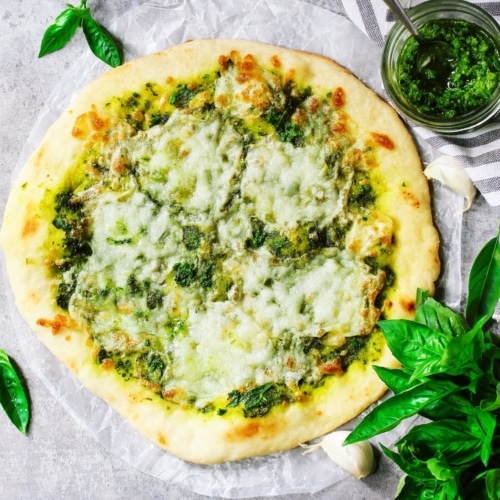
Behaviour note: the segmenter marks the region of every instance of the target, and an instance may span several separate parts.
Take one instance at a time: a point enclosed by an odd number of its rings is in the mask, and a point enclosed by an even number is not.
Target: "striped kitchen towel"
[[[474,131],[450,136],[443,136],[418,126],[412,126],[415,132],[443,154],[454,156],[461,161],[468,174],[478,189],[491,206],[500,206],[500,116],[498,116],[493,121]],[[395,21],[394,15],[389,11],[383,0],[335,0],[331,3],[336,3],[336,10],[350,19],[360,29],[378,44],[382,46],[386,35]],[[476,3],[496,18],[500,23],[500,1],[486,0],[473,0],[472,3]],[[402,0],[403,7],[410,8],[420,3],[424,0]]]

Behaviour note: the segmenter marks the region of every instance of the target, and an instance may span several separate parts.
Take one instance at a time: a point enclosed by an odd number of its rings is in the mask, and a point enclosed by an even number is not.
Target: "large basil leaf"
[[[433,420],[452,418],[457,418],[457,415],[467,417],[467,415],[474,415],[476,411],[475,406],[466,398],[459,393],[455,393],[445,397],[430,404],[422,411],[419,413],[424,417]]]
[[[80,19],[75,8],[68,8],[61,12],[56,18],[53,24],[48,27],[43,36],[38,58],[54,52],[64,47],[74,35],[80,23]]]
[[[447,336],[422,324],[408,320],[384,320],[378,322],[390,349],[396,359],[401,362],[404,367],[411,370],[417,370],[422,373],[425,366],[430,372],[430,367],[441,362],[442,357],[449,339]],[[413,373],[413,377],[415,378],[421,375]]]
[[[485,346],[484,339],[484,335],[482,329],[483,323],[482,321],[475,324],[474,328],[468,332],[456,337],[451,338],[447,344],[443,353],[440,372],[436,371],[435,373],[446,373],[450,375],[460,375],[465,374],[472,380],[477,380],[483,373],[477,362],[482,357]]]
[[[429,296],[428,292],[419,289],[417,293],[417,308],[415,317],[415,321],[425,325],[434,330],[438,331],[451,337],[460,335],[464,333],[468,330],[467,326],[462,316],[449,308],[441,304],[433,298]]]
[[[419,381],[410,382],[411,375],[406,371],[402,369],[393,369],[380,366],[373,366],[373,368],[383,383],[393,392],[397,394],[406,390],[420,383]]]
[[[475,460],[483,446],[482,439],[484,435],[470,429],[470,422],[461,420],[449,419],[441,419],[441,420],[415,426],[400,440],[394,444],[401,454],[402,450],[408,448],[414,457],[422,461],[427,461],[437,457],[445,461],[450,466],[461,466],[472,460]]]
[[[346,438],[345,444],[350,444],[371,438],[379,434],[384,433],[395,428],[405,419],[421,412],[429,405],[436,402],[449,395],[459,391],[462,388],[451,382],[450,381],[433,381],[425,382],[393,396],[374,408]]]
[[[119,66],[121,63],[121,56],[115,43],[109,34],[87,13],[86,15],[82,16],[82,26],[84,34],[90,48],[94,55],[110,66],[115,67]]]
[[[500,254],[499,235],[488,242],[482,249],[477,256],[473,264],[469,275],[468,298],[466,308],[466,319],[471,326],[483,317],[491,318],[500,299]]]

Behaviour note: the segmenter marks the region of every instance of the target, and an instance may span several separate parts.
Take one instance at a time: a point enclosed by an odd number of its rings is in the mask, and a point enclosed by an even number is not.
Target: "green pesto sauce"
[[[456,57],[449,61],[449,67],[440,69],[428,67],[418,68],[417,64],[419,45],[415,38],[411,37],[405,42],[398,60],[397,77],[401,92],[411,104],[421,113],[435,117],[450,118],[466,114],[483,105],[500,85],[500,58],[499,51],[493,39],[479,26],[463,20],[442,19],[427,22],[419,30],[423,38],[427,40],[445,41],[451,46]]]
[[[52,270],[58,282],[55,299],[61,309],[68,311],[73,295],[81,294],[81,303],[91,305],[81,317],[89,323],[95,345],[99,348],[96,362],[111,364],[121,378],[140,380],[160,395],[172,376],[173,358],[170,348],[178,339],[189,335],[189,325],[181,317],[164,315],[163,323],[152,329],[150,318],[164,306],[164,282],[185,289],[198,290],[203,298],[210,296],[212,301],[226,301],[234,278],[222,271],[226,252],[221,252],[217,234],[190,222],[179,226],[181,235],[178,247],[179,259],[172,265],[171,276],[161,275],[158,281],[142,278],[131,269],[123,288],[113,283],[88,285],[77,292],[79,273],[93,252],[92,202],[77,195],[95,183],[107,191],[128,191],[127,177],[134,177],[137,191],[143,191],[154,201],[154,192],[149,191],[149,169],[136,164],[130,164],[117,185],[105,151],[91,149],[83,154],[79,162],[71,171],[71,182],[64,182],[59,193],[49,195],[53,201],[53,225],[59,237],[48,235],[47,247],[59,246],[59,253]],[[215,86],[220,75],[215,72],[191,85],[182,83],[169,90],[154,82],[111,100],[106,106],[108,113],[124,122],[137,133],[166,125],[177,110],[198,114],[201,122],[216,113],[226,113],[225,109],[215,109],[214,102]],[[347,216],[325,222],[304,220],[286,229],[272,226],[254,215],[250,220],[251,233],[244,243],[246,250],[252,251],[265,246],[273,256],[276,266],[293,260],[297,268],[305,267],[307,260],[329,248],[344,249],[352,221]],[[274,133],[279,141],[300,149],[319,132],[293,118],[311,94],[310,88],[298,88],[290,81],[275,90],[278,96],[259,117],[248,121],[226,114],[224,119],[232,121],[241,138],[243,146],[240,169],[244,171],[248,148],[261,132]],[[333,375],[312,373],[315,366],[340,360],[340,369],[345,372],[355,363],[367,363],[380,352],[373,346],[376,335],[365,337],[349,337],[341,347],[330,346],[317,337],[295,337],[290,333],[275,340],[273,347],[278,359],[286,359],[288,353],[304,353],[311,361],[311,368],[298,383],[298,389],[306,394],[324,385]],[[328,179],[341,188],[351,176],[348,212],[353,217],[358,214],[369,214],[376,200],[377,191],[372,183],[373,152],[367,148],[358,154],[348,154],[350,148],[356,149],[353,138],[347,134],[330,145],[325,155],[325,171]],[[217,411],[219,415],[240,409],[247,418],[261,416],[284,402],[295,402],[297,388],[287,386],[282,379],[253,388],[236,389],[226,396],[222,393],[222,405],[214,401],[200,411]],[[133,313],[124,313],[129,318],[137,318],[133,325],[146,325],[138,335],[139,340],[108,348],[96,332],[94,320],[99,313],[115,306],[123,297],[134,306]],[[137,243],[128,231],[126,221],[119,220],[106,242],[122,250]],[[387,276],[392,276],[383,253],[365,264],[375,272],[383,268]],[[234,198],[242,197],[236,176],[229,204],[224,205],[222,213],[231,213]],[[173,205],[163,209],[182,212],[184,207]],[[167,90],[171,91],[167,103],[160,103]],[[148,164],[148,157],[140,160]],[[272,281],[263,284],[270,287]]]

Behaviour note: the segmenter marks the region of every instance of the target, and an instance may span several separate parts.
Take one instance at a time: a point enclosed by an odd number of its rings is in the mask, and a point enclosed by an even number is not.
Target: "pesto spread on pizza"
[[[205,463],[236,459],[289,448],[340,425],[378,398],[384,390],[370,366],[394,363],[375,324],[380,317],[412,317],[416,287],[432,290],[439,268],[436,233],[432,225],[427,187],[413,142],[393,111],[344,68],[318,56],[247,41],[199,40],[138,60],[106,74],[82,93],[55,125],[22,171],[10,197],[1,234],[15,295],[23,315],[41,338],[89,388],[109,402],[150,439],[185,459]],[[209,451],[210,439],[216,440],[219,451]],[[200,446],[191,436],[199,435],[208,441]]]

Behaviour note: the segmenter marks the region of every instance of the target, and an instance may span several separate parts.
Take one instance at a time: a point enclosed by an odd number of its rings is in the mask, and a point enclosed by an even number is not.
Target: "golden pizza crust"
[[[394,289],[388,293],[384,309],[386,318],[413,317],[416,289],[420,287],[432,292],[439,273],[438,236],[432,221],[429,192],[414,142],[395,111],[347,70],[327,58],[312,54],[244,40],[196,40],[128,63],[103,75],[85,89],[48,131],[39,149],[32,155],[16,181],[6,207],[0,241],[5,253],[9,277],[19,310],[35,333],[50,350],[74,372],[83,384],[117,410],[151,441],[186,460],[201,463],[213,463],[264,454],[291,448],[325,433],[353,418],[383,394],[386,389],[369,365],[354,365],[341,377],[330,377],[324,387],[303,402],[274,408],[264,417],[248,419],[234,413],[218,416],[185,409],[161,398],[137,382],[125,382],[112,370],[101,370],[93,361],[92,345],[54,304],[51,283],[46,270],[45,255],[40,251],[51,229],[51,221],[43,218],[45,189],[57,189],[65,173],[64,167],[80,155],[82,144],[80,133],[87,126],[94,134],[113,125],[100,122],[92,112],[114,97],[150,81],[164,82],[170,78],[183,80],[213,69],[219,57],[237,51],[241,54],[252,54],[256,61],[272,65],[313,88],[331,89],[350,119],[349,127],[360,140],[373,146],[379,167],[376,177],[380,182],[378,207],[392,218],[395,236],[394,267],[397,279]],[[395,366],[395,361],[385,346],[378,365]],[[76,119],[84,114],[86,122]]]

